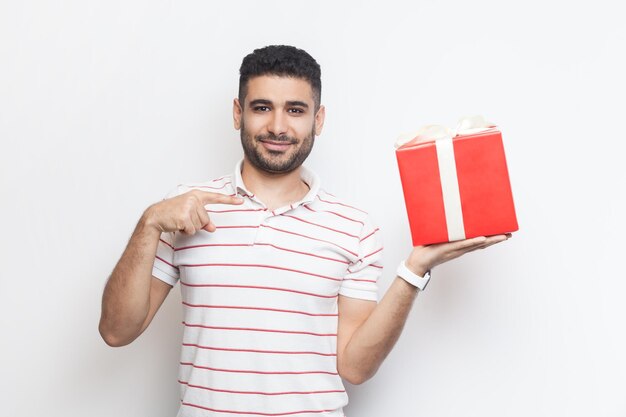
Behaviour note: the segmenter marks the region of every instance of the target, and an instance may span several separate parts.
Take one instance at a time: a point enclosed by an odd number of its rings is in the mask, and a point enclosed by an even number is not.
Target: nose
[[[286,134],[288,129],[287,124],[287,119],[286,115],[282,112],[278,111],[274,111],[268,123],[268,131],[273,134],[277,136],[284,134]]]

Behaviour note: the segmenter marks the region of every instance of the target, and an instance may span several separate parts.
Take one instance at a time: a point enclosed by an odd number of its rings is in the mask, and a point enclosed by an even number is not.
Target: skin
[[[260,76],[248,80],[248,92],[242,104],[236,98],[233,103],[233,120],[235,129],[240,130],[242,143],[246,149],[242,170],[242,177],[246,187],[272,210],[301,200],[309,190],[300,177],[300,166],[294,167],[289,163],[311,147],[315,137],[322,132],[326,110],[322,105],[316,110],[311,88],[307,81],[295,78],[272,76]],[[124,252],[105,286],[99,330],[103,338],[110,346],[120,346],[130,343],[144,331],[172,287],[150,275],[160,233],[177,231],[191,235],[202,229],[212,233],[215,229],[203,206],[212,203],[241,204],[242,199],[195,190],[152,205],[144,212]],[[360,384],[373,376],[398,339],[419,290],[397,276],[379,303],[338,295],[337,369],[340,375],[351,384]],[[510,238],[511,234],[477,238],[442,244],[414,247],[406,260],[407,268],[421,276],[434,267],[475,250],[485,248]]]

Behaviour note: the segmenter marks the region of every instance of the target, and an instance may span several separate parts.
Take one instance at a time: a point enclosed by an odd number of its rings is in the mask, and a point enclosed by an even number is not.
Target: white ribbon
[[[452,140],[455,136],[473,134],[491,129],[495,126],[488,122],[481,116],[473,116],[460,119],[457,128],[453,130],[441,125],[428,125],[413,133],[401,135],[396,142],[396,148],[413,145],[425,142],[435,141],[443,197],[443,201],[449,241],[462,240],[466,238],[462,210],[453,144]]]
[[[452,138],[443,138],[435,141],[439,168],[440,180],[442,189],[443,201],[449,242],[450,241],[462,240],[466,238],[465,233],[462,208],[453,145]]]

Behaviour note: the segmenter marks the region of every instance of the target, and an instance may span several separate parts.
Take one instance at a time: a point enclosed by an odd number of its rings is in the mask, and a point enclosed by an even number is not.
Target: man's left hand
[[[415,247],[406,261],[406,266],[414,273],[423,277],[425,273],[438,265],[459,257],[469,252],[479,249],[483,249],[487,247],[505,241],[513,236],[510,234],[496,235],[487,237],[483,236],[459,241]]]

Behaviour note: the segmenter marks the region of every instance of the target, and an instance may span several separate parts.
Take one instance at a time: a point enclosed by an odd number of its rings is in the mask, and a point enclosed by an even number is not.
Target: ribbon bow
[[[460,135],[472,134],[491,129],[495,127],[495,125],[487,121],[481,115],[475,115],[461,118],[458,123],[456,129],[451,129],[442,125],[428,125],[424,126],[417,131],[400,135],[395,144],[396,149],[406,145],[409,146],[424,142],[435,141],[443,139],[450,139]]]

